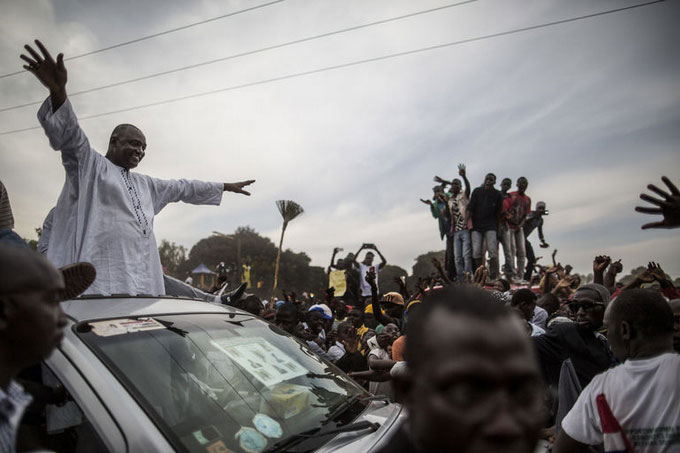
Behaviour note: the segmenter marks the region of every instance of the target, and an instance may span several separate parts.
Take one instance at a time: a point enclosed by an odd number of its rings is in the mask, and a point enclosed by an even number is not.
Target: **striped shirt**
[[[14,228],[14,221],[12,212],[8,196],[5,187],[0,180],[0,229],[8,229],[10,230]]]
[[[20,421],[26,408],[32,400],[32,397],[27,393],[23,389],[17,382],[11,380],[6,393],[0,388],[0,451],[9,453],[15,452],[16,434]]]

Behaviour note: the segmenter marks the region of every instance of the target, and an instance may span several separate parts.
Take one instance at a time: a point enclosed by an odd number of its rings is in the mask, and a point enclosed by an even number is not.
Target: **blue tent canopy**
[[[202,264],[202,263],[190,272],[193,274],[215,274],[215,272],[210,271],[208,267],[204,264]]]

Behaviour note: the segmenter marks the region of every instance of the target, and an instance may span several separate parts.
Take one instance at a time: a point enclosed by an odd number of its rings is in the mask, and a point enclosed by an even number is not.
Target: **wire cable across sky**
[[[365,28],[397,21],[442,10],[475,2],[479,0],[466,0],[408,14],[372,22],[308,37],[282,43],[227,56],[177,68],[130,79],[72,93],[68,95],[72,97],[101,90],[128,84],[161,76],[196,68],[255,54],[294,45]],[[30,102],[0,109],[0,113],[7,111],[40,104],[42,100]]]
[[[219,20],[266,7],[286,1],[287,0],[276,0],[271,2],[244,9],[225,14],[182,26],[167,30],[113,45],[73,56],[64,59],[65,61],[69,61],[96,54],[154,38],[172,33]],[[0,79],[26,73],[24,70],[14,72],[0,75]]]
[[[505,31],[446,43],[374,57],[290,74],[280,76],[202,92],[120,109],[83,116],[78,118],[84,120],[162,105],[211,95],[305,76],[391,59],[455,46],[539,29],[550,27],[620,12],[667,1],[668,0],[654,0],[648,2],[574,17]],[[0,132],[1,136],[37,129],[41,126],[35,126],[26,128]]]

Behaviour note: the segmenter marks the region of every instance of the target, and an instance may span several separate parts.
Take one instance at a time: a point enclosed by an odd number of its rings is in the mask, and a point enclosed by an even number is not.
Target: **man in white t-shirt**
[[[374,244],[368,244],[364,243],[354,256],[353,266],[359,271],[360,297],[360,304],[363,309],[367,299],[371,297],[371,288],[366,280],[366,276],[371,269],[374,269],[376,276],[375,280],[377,285],[378,275],[379,271],[383,269],[387,262],[385,258]],[[373,264],[374,255],[371,251],[367,252],[363,261],[359,263],[356,260],[359,254],[364,249],[373,249],[380,257],[382,262],[377,265]]]
[[[680,355],[673,352],[672,342],[673,332],[673,316],[670,306],[659,293],[648,290],[637,289],[625,291],[611,302],[605,313],[604,323],[608,330],[608,340],[613,353],[623,364],[596,376],[582,392],[574,406],[564,419],[553,449],[554,453],[588,451],[588,446],[604,443],[605,451],[625,450],[624,434],[635,452],[680,452]],[[612,419],[608,417],[609,428],[603,429],[600,413],[605,403],[597,401],[599,395],[603,395],[623,433],[612,433]]]

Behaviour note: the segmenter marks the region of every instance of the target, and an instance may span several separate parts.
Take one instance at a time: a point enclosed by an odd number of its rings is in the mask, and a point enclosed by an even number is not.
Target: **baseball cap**
[[[324,319],[332,319],[333,317],[331,309],[325,304],[316,304],[311,306],[308,310],[309,311],[320,311],[322,314]]]
[[[400,293],[396,292],[389,292],[385,294],[384,294],[382,299],[381,302],[390,303],[403,306],[404,305],[404,301],[403,297]]]

